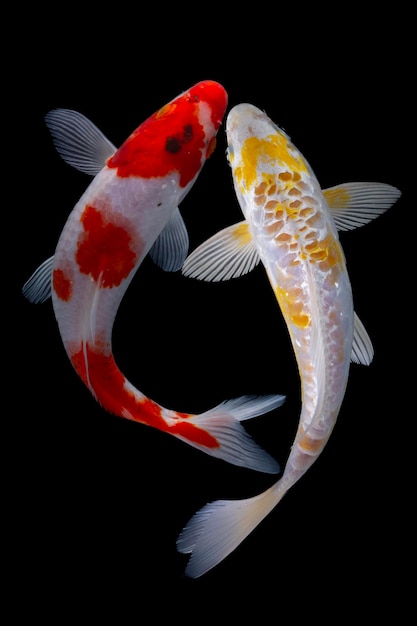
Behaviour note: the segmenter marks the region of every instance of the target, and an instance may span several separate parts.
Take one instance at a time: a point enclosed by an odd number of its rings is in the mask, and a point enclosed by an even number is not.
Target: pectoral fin
[[[178,271],[182,266],[187,256],[189,245],[189,240],[187,230],[182,217],[178,208],[176,208],[170,220],[158,237],[151,248],[149,253],[154,262],[165,271]]]
[[[356,313],[354,313],[354,333],[351,358],[352,362],[365,365],[369,365],[372,361],[374,352],[371,340],[364,326],[358,317]]]
[[[371,221],[383,213],[395,203],[402,194],[396,187],[384,183],[364,182],[342,184],[323,190],[323,192],[335,222],[336,226],[340,231],[351,230],[361,226]]]
[[[52,286],[52,271],[54,256],[51,256],[41,264],[24,284],[22,290],[23,295],[32,303],[41,303],[46,301],[51,296]]]
[[[92,122],[82,114],[74,110],[59,108],[46,113],[45,122],[51,133],[54,145],[63,160],[80,171],[94,176],[105,166],[106,162],[115,152],[116,148]]]
[[[182,268],[182,273],[187,276],[208,281],[221,281],[240,276],[251,271],[259,262],[260,258],[247,221],[243,221],[221,230],[198,247],[188,256]]]

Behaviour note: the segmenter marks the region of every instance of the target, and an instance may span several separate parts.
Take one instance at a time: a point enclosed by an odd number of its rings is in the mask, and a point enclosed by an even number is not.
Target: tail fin
[[[171,427],[170,432],[189,444],[210,455],[236,465],[267,473],[278,473],[280,469],[279,465],[275,459],[258,445],[239,422],[253,418],[274,409],[283,404],[286,396],[276,395],[267,396],[245,396],[224,402],[204,413],[187,418],[175,427],[175,432]]]
[[[194,578],[198,578],[217,565],[233,551],[255,528],[269,513],[276,505],[286,491],[278,488],[280,480],[270,488],[258,495],[247,499],[235,500],[217,500],[206,505],[193,516],[181,532],[177,540],[177,548],[179,552],[191,555],[184,575]]]

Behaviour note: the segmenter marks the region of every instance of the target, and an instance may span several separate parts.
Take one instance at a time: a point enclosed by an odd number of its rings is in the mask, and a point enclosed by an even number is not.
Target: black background
[[[7,369],[4,420],[11,428],[4,441],[10,530],[4,543],[10,558],[8,579],[15,608],[48,617],[118,612],[117,624],[140,619],[145,599],[152,598],[154,617],[162,610],[193,621],[220,614],[221,603],[235,616],[252,608],[260,621],[280,618],[289,611],[305,616],[374,615],[393,611],[398,616],[408,592],[402,570],[414,549],[409,530],[414,487],[407,487],[414,451],[407,353],[413,350],[415,320],[410,264],[415,224],[415,193],[409,178],[415,147],[410,103],[411,67],[406,15],[380,15],[367,24],[359,12],[344,18],[328,15],[328,27],[319,27],[322,17],[283,8],[258,16],[256,11],[227,23],[217,9],[201,7],[200,17],[165,15],[166,9],[155,7],[144,16],[128,11],[86,23],[84,14],[37,15],[41,28],[15,31],[5,120],[8,208],[6,275],[12,278],[12,304],[8,295],[3,306],[12,316],[5,329],[10,355]],[[312,166],[323,188],[347,181],[375,180],[399,187],[404,195],[387,213],[359,230],[341,234],[354,294],[355,308],[372,338],[376,358],[369,368],[353,364],[344,403],[330,441],[314,466],[254,532],[229,558],[197,581],[183,578],[187,558],[176,551],[175,540],[189,517],[210,499],[252,496],[272,483],[273,478],[217,462],[167,434],[106,414],[76,376],[62,348],[51,304],[31,305],[20,295],[23,282],[53,250],[68,214],[91,179],[66,165],[55,152],[43,118],[54,107],[74,108],[87,116],[118,146],[148,115],[196,82],[207,78],[221,82],[229,93],[229,108],[245,100],[265,110],[290,136]],[[213,285],[162,272],[146,258],[122,302],[114,326],[114,352],[123,372],[141,391],[168,408],[199,413],[225,399],[245,394],[282,393],[288,397],[284,406],[245,425],[254,437],[284,465],[295,432],[300,409],[298,374],[284,323],[261,265],[241,279]],[[225,154],[225,126],[221,126],[216,150],[180,208],[189,232],[191,250],[217,230],[241,219]]]

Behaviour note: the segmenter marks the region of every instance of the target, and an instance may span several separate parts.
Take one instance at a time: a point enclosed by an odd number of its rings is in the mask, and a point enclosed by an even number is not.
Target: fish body
[[[228,114],[226,125],[229,158],[235,192],[245,220],[221,231],[197,248],[186,260],[183,269],[185,275],[207,280],[223,280],[248,272],[261,260],[287,326],[299,371],[302,401],[298,429],[282,475],[270,488],[252,498],[231,501],[221,500],[208,504],[195,514],[179,536],[177,544],[179,551],[192,554],[185,573],[192,577],[198,577],[216,565],[240,544],[312,465],[323,450],[335,425],[345,394],[351,361],[368,365],[373,359],[372,343],[354,310],[352,290],[337,230],[353,228],[369,221],[387,209],[400,195],[399,189],[381,183],[349,183],[323,191],[311,167],[283,130],[279,129],[265,113],[252,105],[243,103],[234,107]]]
[[[216,135],[227,107],[227,92],[216,81],[201,81],[146,119],[117,150],[92,123],[79,113],[65,109],[53,110],[45,117],[57,149],[66,162],[95,176],[72,210],[59,238],[54,255],[41,265],[23,287],[23,294],[33,302],[44,301],[51,295],[55,315],[65,350],[77,374],[102,406],[113,414],[160,429],[211,455],[235,464],[266,472],[278,472],[278,463],[254,442],[240,423],[279,406],[285,398],[277,395],[261,397],[247,396],[227,401],[200,415],[177,411],[163,407],[138,390],[123,374],[116,363],[112,349],[112,331],[119,304],[147,253],[166,271],[180,270],[188,251],[188,235],[178,207],[195,182],[206,160],[214,149]]]

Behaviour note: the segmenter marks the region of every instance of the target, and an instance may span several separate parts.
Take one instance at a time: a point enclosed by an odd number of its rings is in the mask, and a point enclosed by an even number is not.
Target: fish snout
[[[270,121],[264,112],[253,105],[248,103],[241,103],[236,105],[230,110],[226,119],[226,133],[229,144],[238,143],[243,143],[248,137],[262,137],[271,132],[271,126]]]

